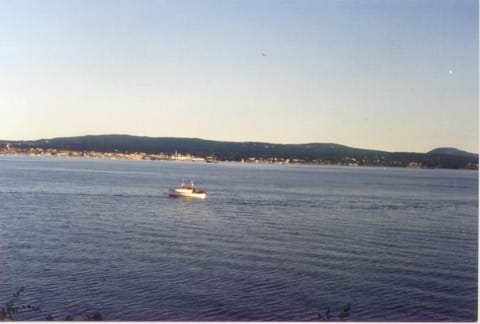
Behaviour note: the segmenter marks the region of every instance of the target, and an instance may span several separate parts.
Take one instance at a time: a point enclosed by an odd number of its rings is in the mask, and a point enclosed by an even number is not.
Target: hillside
[[[442,148],[437,148],[432,150],[427,153],[430,154],[439,154],[443,155],[460,156],[467,156],[471,157],[476,156],[476,154],[457,149],[458,148],[448,147],[440,147]]]
[[[7,145],[26,150],[33,148],[77,151],[116,152],[126,153],[141,152],[148,154],[175,154],[189,154],[200,157],[215,156],[218,160],[239,161],[250,158],[273,162],[277,159],[287,159],[292,161],[310,163],[372,166],[385,166],[443,168],[478,168],[478,156],[473,154],[442,154],[445,150],[434,150],[428,153],[385,152],[376,150],[360,149],[332,143],[282,144],[255,142],[236,142],[203,140],[198,138],[150,137],[144,137],[125,135],[90,135],[86,136],[57,138],[32,141],[0,141],[0,148]],[[464,152],[455,149],[448,152]]]
[[[233,142],[205,140],[196,138],[185,138],[163,137],[156,138],[125,135],[86,135],[88,136],[45,139],[35,141],[13,142],[18,146],[28,146],[33,147],[83,151],[114,152],[136,152],[172,154],[176,152],[183,154],[191,154],[202,157],[213,155],[222,160],[239,160],[250,157],[263,158],[275,158],[273,157],[311,160],[318,158],[327,159],[339,159],[347,156],[355,158],[381,154],[381,151],[357,149],[341,145],[328,143],[292,144],[277,144],[258,142]]]

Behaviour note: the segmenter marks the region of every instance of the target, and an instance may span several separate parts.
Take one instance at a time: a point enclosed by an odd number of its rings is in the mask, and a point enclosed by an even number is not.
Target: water
[[[478,171],[428,170],[269,165],[182,163],[150,161],[67,160],[40,158],[0,157],[0,301],[2,306],[19,287],[25,287],[20,303],[40,306],[42,310],[20,313],[16,318],[43,320],[50,314],[61,320],[68,314],[80,319],[97,310],[108,320],[296,320],[314,320],[329,307],[334,316],[346,305],[351,304],[350,321],[475,321],[477,317],[478,205]],[[183,180],[194,179],[199,188],[209,191],[206,201],[189,201],[167,197],[168,188]]]

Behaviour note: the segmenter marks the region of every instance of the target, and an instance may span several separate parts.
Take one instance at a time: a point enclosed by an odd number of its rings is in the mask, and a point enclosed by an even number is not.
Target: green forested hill
[[[282,159],[299,160],[307,162],[339,164],[351,164],[381,166],[410,166],[414,163],[418,163],[425,167],[440,168],[478,168],[478,155],[459,151],[464,154],[440,154],[437,149],[427,153],[388,152],[375,150],[359,149],[331,143],[287,144],[277,144],[257,142],[233,142],[205,140],[196,138],[152,137],[142,137],[126,135],[89,135],[88,136],[57,138],[32,141],[0,141],[0,145],[9,143],[18,147],[36,147],[46,149],[59,149],[77,151],[120,152],[124,153],[141,152],[149,154],[161,153],[170,154],[177,152],[181,154],[190,154],[201,157],[214,156],[219,160],[225,160],[238,161],[249,158],[264,159]],[[449,149],[450,153],[455,152]]]

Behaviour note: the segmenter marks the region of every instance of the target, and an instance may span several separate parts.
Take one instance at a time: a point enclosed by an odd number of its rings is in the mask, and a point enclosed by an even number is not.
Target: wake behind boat
[[[173,188],[169,189],[169,196],[174,197],[192,198],[201,199],[205,199],[207,193],[204,191],[196,189],[194,185],[193,181],[189,184],[182,183],[180,187],[181,188]]]

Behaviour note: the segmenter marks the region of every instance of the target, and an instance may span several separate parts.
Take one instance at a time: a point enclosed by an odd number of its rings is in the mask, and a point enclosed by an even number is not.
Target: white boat
[[[180,188],[173,188],[169,189],[169,196],[174,197],[192,198],[201,199],[205,199],[207,194],[205,191],[197,190],[194,185],[193,181],[189,184],[182,183]]]

